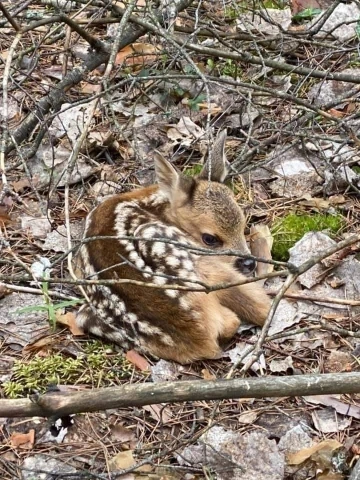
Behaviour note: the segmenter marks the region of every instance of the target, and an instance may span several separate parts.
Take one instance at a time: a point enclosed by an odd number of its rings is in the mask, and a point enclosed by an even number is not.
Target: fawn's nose
[[[256,266],[256,261],[252,259],[248,258],[237,258],[235,262],[235,266],[238,271],[244,274],[248,274],[253,272],[255,270]]]

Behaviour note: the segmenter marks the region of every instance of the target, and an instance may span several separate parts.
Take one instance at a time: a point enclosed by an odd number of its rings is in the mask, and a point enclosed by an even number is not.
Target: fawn
[[[259,285],[252,283],[206,293],[197,291],[147,287],[142,284],[199,286],[198,280],[210,285],[240,281],[256,267],[255,260],[222,255],[221,249],[233,249],[245,254],[249,254],[244,234],[245,218],[231,191],[223,182],[227,174],[227,163],[224,151],[226,131],[222,131],[215,141],[211,161],[206,162],[200,174],[194,178],[184,176],[159,154],[155,154],[155,169],[158,184],[107,198],[88,215],[84,237],[108,236],[117,238],[95,239],[81,245],[78,256],[78,268],[87,279],[133,279],[139,283],[116,283],[109,285],[88,285],[84,288],[91,303],[82,306],[77,316],[77,324],[86,331],[119,344],[126,349],[135,348],[158,357],[187,364],[194,360],[215,358],[220,355],[222,346],[234,336],[242,319],[262,326],[269,310],[270,299]],[[220,255],[196,254],[190,247],[201,247],[219,251]]]

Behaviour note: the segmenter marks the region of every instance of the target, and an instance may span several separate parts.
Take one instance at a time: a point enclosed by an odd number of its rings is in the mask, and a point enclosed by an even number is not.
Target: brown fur
[[[202,234],[206,233],[217,236],[222,242],[220,249],[235,249],[245,254],[249,253],[244,236],[245,219],[231,192],[222,182],[226,175],[226,161],[223,153],[225,137],[222,133],[215,145],[211,181],[207,179],[209,168],[208,163],[198,178],[190,179],[182,176],[165,160],[157,155],[156,164],[158,185],[111,197],[99,205],[90,215],[86,226],[85,237],[106,236],[117,236],[120,240],[94,240],[81,246],[78,265],[85,277],[102,279],[129,278],[143,282],[176,283],[173,279],[158,278],[160,274],[202,281],[210,285],[240,281],[244,276],[235,269],[235,257],[197,255],[173,245],[156,242],[156,235],[191,245],[203,247]],[[83,307],[78,316],[78,324],[90,332],[120,343],[126,348],[137,348],[159,357],[184,363],[203,358],[216,358],[221,352],[220,345],[229,340],[236,332],[242,319],[261,326],[265,321],[269,307],[269,299],[262,288],[253,283],[208,293],[185,291],[170,291],[125,283],[103,288],[86,288],[91,304]],[[134,242],[120,239],[124,233],[131,236],[150,238],[151,242],[142,241]],[[185,279],[177,281],[181,285],[188,285]],[[144,275],[146,267],[151,274]]]

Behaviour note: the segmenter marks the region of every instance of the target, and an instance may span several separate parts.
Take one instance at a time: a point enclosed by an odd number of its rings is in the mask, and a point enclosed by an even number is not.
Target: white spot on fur
[[[176,256],[180,257],[181,258],[187,258],[185,259],[189,258],[189,252],[187,250],[183,249],[179,249],[177,250],[176,251]]]
[[[102,330],[99,326],[94,325],[92,326],[91,326],[89,330],[91,333],[100,337],[103,335],[103,331]]]
[[[135,264],[138,269],[143,269],[145,266],[145,262],[139,257],[137,261],[136,260]]]
[[[124,340],[125,339],[124,334],[120,331],[122,330],[113,330],[109,332],[106,332],[106,336],[107,338],[115,343],[117,343],[121,344]]]
[[[177,229],[173,227],[167,227],[165,230],[165,234],[167,238],[174,238],[178,237],[179,234]]]
[[[152,239],[155,235],[156,237],[157,232],[155,227],[153,226],[149,226],[145,228],[141,231],[141,237],[142,237],[146,239]]]
[[[152,270],[150,266],[146,265],[143,269],[144,272],[143,273],[143,277],[147,279],[152,277]],[[149,273],[145,273],[146,272],[151,272]]]
[[[128,256],[129,260],[134,263],[140,258],[138,254],[135,250],[134,250],[130,252]]]
[[[152,247],[152,255],[155,256],[164,256],[165,254],[166,249],[165,244],[164,242],[154,242],[153,246]]]
[[[183,279],[189,279],[189,274],[188,270],[180,269],[177,273],[178,276]]]
[[[166,256],[165,259],[166,264],[170,267],[175,268],[179,267],[180,263],[180,261],[177,257],[173,255],[168,255],[170,256]]]
[[[104,298],[103,298],[100,304],[100,307],[105,309],[109,309],[110,307],[110,303],[107,297],[106,297]]]
[[[99,284],[98,289],[103,295],[103,296],[107,296],[110,297],[112,293],[111,288],[106,285],[100,285]]]
[[[178,290],[168,289],[166,291],[165,289],[165,294],[171,298],[177,298],[179,296],[179,292]]]
[[[162,286],[160,285],[165,285],[167,283],[167,279],[163,277],[155,276],[153,280],[153,282],[157,285]]]
[[[189,259],[186,259],[182,261],[182,268],[188,270],[188,271],[192,271],[194,267],[194,266],[193,262]]]
[[[131,323],[136,323],[138,320],[138,318],[136,314],[132,313],[128,313],[126,316],[126,320]]]
[[[155,326],[150,324],[151,323],[144,321],[142,321],[138,323],[138,325],[139,331],[144,334],[147,335],[151,336],[152,335],[163,335],[163,331],[159,328]]]
[[[185,295],[183,296],[181,296],[179,302],[180,308],[186,311],[189,311],[191,307],[191,305],[189,301],[186,297]]]
[[[76,325],[80,328],[84,328],[88,320],[88,316],[85,311],[81,311],[88,306],[87,305],[83,305],[76,316]]]

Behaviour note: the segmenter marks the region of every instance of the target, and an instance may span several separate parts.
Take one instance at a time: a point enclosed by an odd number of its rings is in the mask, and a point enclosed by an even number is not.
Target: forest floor
[[[247,377],[273,376],[359,371],[360,276],[359,241],[350,241],[357,234],[360,211],[360,60],[358,43],[360,10],[356,3],[295,1],[290,5],[273,1],[248,5],[244,2],[176,2],[179,12],[173,17],[172,3],[156,8],[148,2],[50,2],[0,2],[0,36],[1,118],[0,197],[0,398],[13,399],[44,392],[55,384],[60,392],[85,391],[94,388],[175,380],[206,380]],[[270,276],[264,286],[273,298],[287,279],[273,273],[290,264],[299,265],[350,238],[348,245],[315,265],[297,279],[281,300],[271,322],[257,362],[244,372],[245,354],[258,343],[260,330],[250,326],[242,327],[220,359],[185,365],[145,357],[87,337],[77,330],[74,319],[83,299],[80,291],[71,281],[70,254],[80,242],[86,214],[108,194],[126,192],[155,182],[153,154],[156,148],[188,176],[198,172],[215,132],[227,128],[226,154],[231,166],[229,184],[248,217],[247,233],[254,256],[273,258],[278,264],[259,264],[257,274]],[[360,394],[352,394],[187,402],[114,409],[65,417],[61,425],[43,417],[0,418],[0,474],[3,479],[32,479],[221,480],[333,480],[358,479],[355,466],[360,453]],[[113,47],[111,62],[99,40]]]

